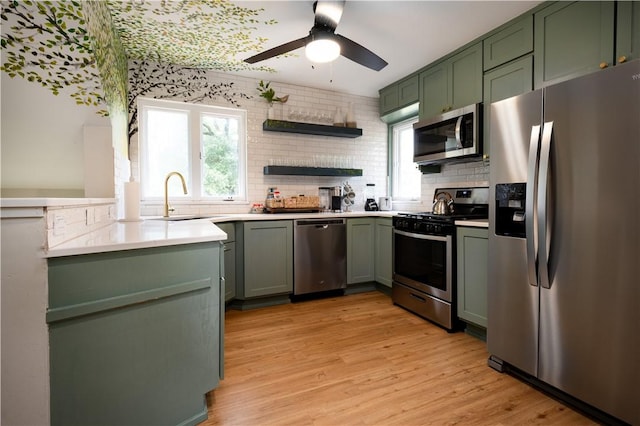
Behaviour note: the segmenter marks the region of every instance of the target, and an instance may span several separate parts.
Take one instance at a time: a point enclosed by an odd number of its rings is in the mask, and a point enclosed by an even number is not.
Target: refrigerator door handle
[[[553,121],[545,122],[543,126],[541,147],[540,152],[540,176],[538,184],[537,211],[538,223],[538,273],[541,286],[548,289],[551,285],[548,272],[548,266],[550,242],[548,228],[549,221],[547,204],[548,202],[549,164],[553,130]]]
[[[539,155],[541,125],[536,125],[531,127],[531,133],[529,149],[526,191],[525,218],[526,251],[527,255],[527,267],[529,284],[533,286],[538,286],[538,280],[536,271],[537,251],[537,235],[536,228],[537,222],[535,214],[536,205],[535,201]]]

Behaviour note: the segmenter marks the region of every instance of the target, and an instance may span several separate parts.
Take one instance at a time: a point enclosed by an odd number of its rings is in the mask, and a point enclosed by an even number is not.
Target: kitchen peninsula
[[[3,361],[24,367],[14,372],[3,371],[3,381],[22,384],[14,388],[28,393],[35,409],[29,410],[32,424],[88,424],[99,420],[105,424],[144,423],[196,424],[206,418],[205,394],[216,387],[223,374],[224,286],[221,280],[222,251],[220,242],[227,235],[209,221],[199,220],[180,222],[157,221],[117,222],[112,218],[112,199],[2,199],[3,292],[11,294],[12,305],[2,304],[3,321],[21,322],[20,335],[3,334]],[[72,235],[82,228],[86,233],[52,246],[51,242],[65,234]],[[70,223],[79,216],[83,226]],[[24,395],[15,395],[16,400],[23,400]]]

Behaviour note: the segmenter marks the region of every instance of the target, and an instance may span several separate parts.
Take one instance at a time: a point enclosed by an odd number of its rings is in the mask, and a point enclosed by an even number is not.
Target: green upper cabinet
[[[578,2],[561,2],[555,3],[535,13],[535,42],[534,87],[538,88],[580,76],[613,65],[614,53],[614,18],[615,2],[580,1]]]
[[[528,15],[486,38],[483,43],[484,69],[485,71],[506,63],[533,51],[533,15]]]
[[[398,108],[399,102],[398,88],[397,84],[393,84],[384,88],[379,91],[379,110],[380,116],[384,116]]]
[[[616,59],[617,63],[621,63],[640,58],[640,1],[622,1],[617,3],[617,8]]]
[[[443,61],[428,68],[420,73],[420,104],[419,115],[420,119],[429,118],[450,110],[482,101],[482,42],[471,46]]]
[[[442,62],[431,67],[420,73],[420,95],[419,115],[420,119],[427,118],[440,114],[449,108],[448,85],[449,85],[448,68],[446,62]]]
[[[380,115],[387,122],[404,118],[413,115],[417,112],[417,104],[419,96],[419,78],[418,74],[414,74],[380,90],[380,103],[379,107]]]
[[[486,157],[490,152],[490,127],[491,111],[490,104],[497,101],[531,91],[533,87],[533,57],[529,55],[486,72],[484,76],[484,109],[483,150]]]

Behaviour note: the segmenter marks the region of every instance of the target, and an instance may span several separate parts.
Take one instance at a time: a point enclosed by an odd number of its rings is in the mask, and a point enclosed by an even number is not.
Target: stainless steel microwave
[[[414,124],[414,162],[421,164],[431,164],[444,162],[462,157],[477,156],[482,154],[481,134],[482,112],[482,105],[478,103],[460,109],[449,111],[433,118],[422,120]]]

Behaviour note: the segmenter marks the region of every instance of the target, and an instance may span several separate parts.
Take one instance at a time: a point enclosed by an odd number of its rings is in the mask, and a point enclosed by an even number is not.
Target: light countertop
[[[46,258],[136,249],[185,244],[225,240],[228,236],[208,219],[196,219],[198,220],[175,221],[147,220],[136,222],[118,222],[114,223],[51,248],[44,254]]]
[[[328,213],[228,214],[217,214],[198,219],[170,221],[154,220],[159,217],[144,217],[138,222],[128,222],[120,221],[55,246],[46,251],[44,255],[46,258],[136,249],[223,240],[228,236],[214,224],[233,221],[254,221],[335,218],[380,217],[393,217],[397,212],[389,211],[379,212],[359,211],[357,212]]]
[[[396,215],[398,211],[354,211],[352,212],[346,212],[334,213],[330,212],[314,213],[265,213],[257,214],[253,213],[239,214],[218,214],[211,217],[213,223],[233,221],[252,221],[256,220],[260,221],[271,220],[285,220],[308,219],[339,218],[375,217],[385,217],[390,218]]]
[[[126,222],[120,221],[55,246],[45,252],[44,257],[56,257],[135,249],[225,240],[227,235],[214,224],[235,221],[293,220],[299,219],[344,218],[371,217],[392,217],[399,212],[393,211],[358,211],[356,212],[330,213],[229,214],[219,214],[200,219],[169,221],[159,220],[149,217],[137,222]],[[456,221],[457,226],[488,228],[488,219]]]
[[[35,197],[31,198],[0,198],[0,204],[2,208],[13,208],[36,207],[64,207],[90,205],[105,204],[115,203],[117,199],[111,198],[65,198],[43,197]]]

